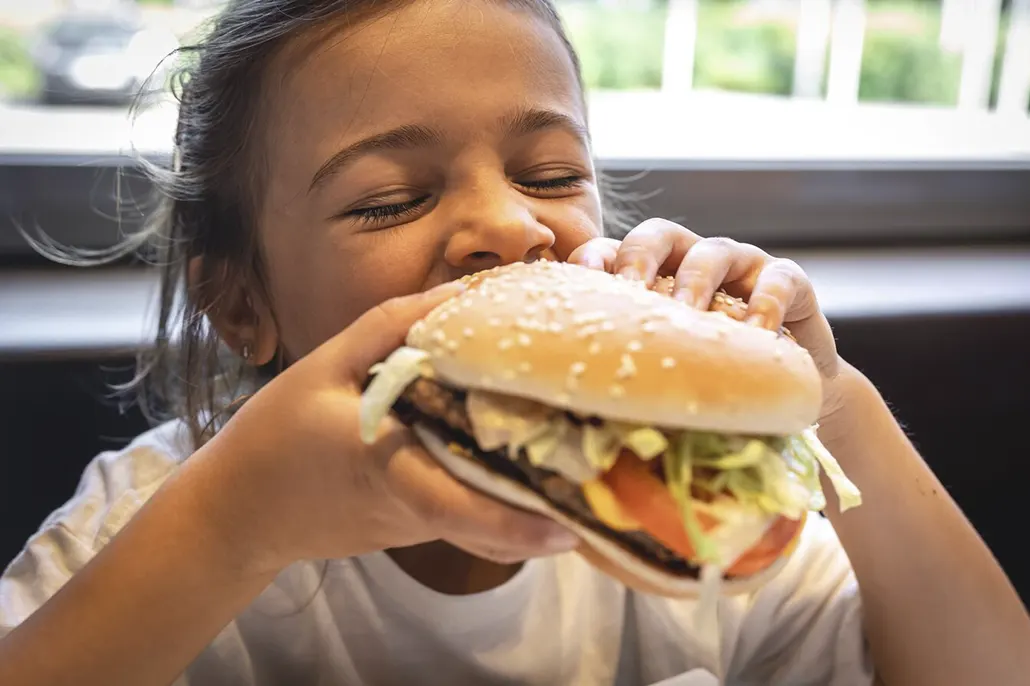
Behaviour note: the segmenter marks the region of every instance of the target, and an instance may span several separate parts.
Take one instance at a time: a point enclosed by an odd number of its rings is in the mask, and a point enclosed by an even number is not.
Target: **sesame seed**
[[[565,405],[569,403],[572,397],[567,393],[560,393],[556,398],[558,405]]]
[[[624,396],[625,390],[622,385],[617,384],[613,384],[609,389],[609,395],[616,398]]]
[[[446,342],[446,346],[447,350],[453,352],[457,350],[459,346],[458,340],[451,339]]]
[[[632,352],[636,352],[641,351],[642,345],[639,341],[633,340],[628,343],[627,349]]]
[[[518,371],[523,373],[527,373],[531,371],[532,367],[530,363],[523,361],[518,366]]]
[[[520,333],[517,338],[518,342],[520,346],[527,347],[531,344],[532,340],[530,336],[524,333]]]
[[[536,313],[538,309],[536,305],[529,305],[525,306],[523,311],[527,315],[532,315]]]
[[[449,318],[450,314],[448,311],[444,311],[439,314],[438,319],[440,323],[446,322]]]
[[[497,293],[492,298],[493,302],[497,304],[501,304],[507,300],[506,296],[502,293]]]
[[[446,337],[443,331],[439,329],[433,331],[431,336],[432,340],[436,341],[441,343],[445,341]]]
[[[472,338],[474,334],[474,332],[472,328],[471,327],[467,327],[463,329],[463,335],[467,338]]]
[[[512,347],[513,341],[509,338],[502,338],[498,343],[498,348],[501,350],[506,350]]]
[[[598,341],[593,341],[588,348],[588,353],[592,355],[598,354],[601,350],[601,345]]]
[[[502,378],[509,380],[514,379],[516,375],[515,371],[511,369],[507,369],[502,372]]]
[[[613,322],[609,321],[606,321],[601,324],[600,329],[605,332],[610,332],[614,330],[615,326]]]
[[[621,363],[619,368],[616,372],[616,377],[620,379],[625,379],[633,376],[637,373],[637,368],[630,355],[624,353],[621,357]]]
[[[646,333],[654,333],[657,328],[657,324],[652,321],[647,321],[642,324],[642,331]]]
[[[686,409],[687,413],[691,414],[695,414],[698,412],[699,406],[697,402],[691,402],[687,404]]]
[[[586,369],[586,363],[578,361],[572,364],[569,371],[571,375],[577,376],[581,375]]]
[[[553,333],[559,333],[563,331],[564,327],[560,323],[556,322],[552,322],[547,325],[547,330]]]
[[[675,359],[671,357],[664,357],[661,361],[662,368],[669,369],[675,367],[676,363]]]
[[[491,317],[485,322],[491,326],[501,326],[501,317]]]

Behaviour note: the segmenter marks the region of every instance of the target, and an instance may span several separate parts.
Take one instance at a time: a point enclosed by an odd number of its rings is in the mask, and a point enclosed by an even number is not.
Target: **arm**
[[[64,684],[72,673],[80,683],[131,684],[166,684],[172,682],[225,625],[273,579],[272,573],[250,573],[241,561],[239,546],[227,545],[232,539],[212,526],[212,522],[226,521],[215,512],[220,494],[210,462],[199,453],[155,495],[111,542],[49,601],[0,642],[0,684]]]
[[[148,500],[131,521],[81,570],[0,642],[0,684],[167,684],[180,674],[230,620],[272,581],[277,571],[298,560],[340,558],[439,539],[504,561],[572,550],[579,542],[551,519],[511,508],[461,485],[419,448],[401,424],[386,420],[378,442],[368,447],[359,437],[359,387],[370,366],[401,344],[411,325],[446,298],[462,290],[461,284],[450,284],[427,292],[384,302],[264,386]],[[11,604],[27,604],[12,591]]]
[[[821,423],[820,438],[863,492],[864,505],[840,515],[833,489],[823,480],[829,502],[826,510],[851,561],[861,589],[867,635],[880,680],[887,686],[954,683],[1021,684],[1030,672],[1030,618],[1000,566],[950,496],[912,446],[871,382],[846,364],[837,379],[848,402]]]

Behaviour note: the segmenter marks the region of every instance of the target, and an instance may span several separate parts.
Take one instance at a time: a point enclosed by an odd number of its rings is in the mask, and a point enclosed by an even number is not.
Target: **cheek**
[[[385,232],[334,240],[313,240],[304,245],[298,240],[267,258],[271,294],[281,344],[291,359],[302,357],[344,329],[369,309],[390,298],[420,291],[431,278],[434,251],[411,237],[400,241]]]
[[[596,192],[586,194],[572,202],[547,204],[538,213],[538,220],[555,234],[555,244],[553,249],[556,258],[565,261],[576,248],[592,239],[602,235],[602,221],[600,201]]]

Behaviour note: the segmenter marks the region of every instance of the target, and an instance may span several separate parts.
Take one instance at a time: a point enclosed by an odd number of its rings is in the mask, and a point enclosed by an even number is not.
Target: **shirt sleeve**
[[[103,453],[92,460],[85,470],[73,497],[48,517],[6,569],[0,577],[0,639],[25,620],[51,597],[103,547],[125,524],[177,466],[179,459],[168,449],[169,445],[162,435],[167,429],[149,432],[122,451]]]
[[[814,514],[809,518],[794,556],[777,576],[745,601],[734,648],[727,667],[728,684],[775,684],[845,686],[868,686],[874,682],[874,671],[863,629],[863,618],[858,585],[847,556],[828,520]]]

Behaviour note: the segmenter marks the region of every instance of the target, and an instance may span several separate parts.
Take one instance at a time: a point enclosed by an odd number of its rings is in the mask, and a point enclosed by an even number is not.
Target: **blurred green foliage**
[[[940,3],[936,0],[869,0],[860,85],[861,100],[951,105],[956,102],[962,57],[940,49]],[[700,0],[694,79],[696,87],[786,95],[791,92],[796,41],[796,20],[793,13],[755,11],[755,3],[744,0]],[[580,54],[588,87],[602,89],[652,89],[660,87],[666,3],[598,3],[586,1],[567,1],[560,6],[571,38]],[[996,90],[1008,27],[1006,11],[1001,20],[993,85]]]
[[[961,58],[939,48],[940,3],[936,0],[869,0],[860,89],[861,100],[951,105],[956,101]],[[791,93],[796,37],[795,19],[793,12],[763,11],[747,0],[701,0],[694,78],[697,87],[784,95]],[[592,89],[654,89],[660,87],[661,79],[666,4],[663,0],[606,2],[590,0],[558,0],[571,39],[580,54],[587,86]],[[26,96],[35,90],[38,80],[27,51],[26,39],[12,30],[0,27],[0,96]],[[996,91],[1008,22],[1003,15],[997,53],[994,86]],[[157,5],[168,0],[143,0]]]
[[[20,34],[12,29],[0,26],[0,97],[22,98],[37,92],[39,79],[37,71],[33,67],[28,51],[25,38]]]

